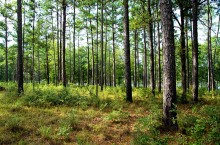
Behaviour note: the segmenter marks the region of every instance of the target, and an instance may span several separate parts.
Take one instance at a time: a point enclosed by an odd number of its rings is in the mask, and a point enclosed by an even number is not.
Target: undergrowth
[[[153,97],[151,93],[150,89],[138,88],[133,88],[133,95],[134,101],[131,105],[125,101],[125,93],[123,87],[106,87],[102,93],[99,89],[99,96],[95,95],[95,86],[78,87],[71,85],[66,88],[60,86],[35,84],[34,91],[31,84],[25,84],[24,95],[18,96],[16,83],[0,83],[4,88],[0,93],[0,144],[63,144],[67,143],[86,144],[132,144],[136,145],[159,144],[216,144],[220,143],[220,110],[219,94],[215,93],[208,93],[202,89],[200,93],[200,101],[195,104],[191,101],[191,94],[187,94],[188,104],[177,103],[177,120],[180,131],[172,132],[165,132],[162,125],[162,94],[158,93]],[[177,88],[177,95],[181,97],[181,90]]]

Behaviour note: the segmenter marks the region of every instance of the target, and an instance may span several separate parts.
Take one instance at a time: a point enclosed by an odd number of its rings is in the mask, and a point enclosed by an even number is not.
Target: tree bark
[[[180,25],[181,32],[181,36],[180,37],[181,41],[180,39],[181,45],[181,68],[182,84],[182,93],[181,100],[182,102],[186,102],[186,52],[185,48],[186,50],[185,43],[185,27],[184,20],[185,18],[183,5],[183,1],[182,0],[179,4],[180,10],[181,27]]]
[[[103,77],[104,79],[103,74],[103,68],[104,64],[103,53],[103,24],[104,20],[103,15],[103,0],[101,0],[101,77],[100,81],[101,91],[103,90],[103,79],[104,81]]]
[[[144,39],[144,64],[143,68],[144,66],[144,70],[143,79],[144,87],[147,88],[148,82],[147,84],[148,79],[147,78],[147,47],[146,42],[147,44],[146,39],[146,29],[145,26],[143,32],[144,30],[143,34],[144,33],[143,35]]]
[[[128,102],[132,102],[133,101],[132,98],[132,92],[131,79],[131,75],[130,58],[130,49],[129,32],[129,19],[128,0],[123,0],[124,6],[124,45],[125,61],[125,78],[126,94],[126,99]]]
[[[176,103],[177,98],[176,95],[176,80],[175,59],[175,54],[174,33],[174,28],[172,16],[172,9],[171,0],[161,0],[160,3],[161,12],[161,16],[163,39],[163,81],[164,85],[163,90],[163,123],[166,130],[176,130],[178,129],[177,122],[176,118],[177,120]]]
[[[23,61],[22,40],[22,2],[21,0],[17,0],[17,24],[18,28],[17,33],[18,49],[17,60],[17,73],[18,89],[18,93],[20,94],[24,92],[23,85]]]
[[[134,87],[137,87],[137,29],[135,29],[134,34],[134,46],[135,44],[134,49],[134,54],[135,52],[134,57]]]
[[[46,33],[46,74],[47,84],[51,83],[50,82],[49,75],[49,60],[48,55],[49,57],[48,52],[48,37]]]
[[[198,101],[198,84],[199,86],[198,79],[198,29],[197,25],[199,24],[197,24],[198,18],[198,0],[193,0],[192,3],[193,8],[192,8],[193,24],[193,53],[192,51],[193,55],[193,65],[192,72],[193,70],[192,77],[192,87],[193,101],[196,102]]]
[[[115,49],[115,21],[113,13],[112,14],[112,21],[113,19],[112,26],[112,42],[113,56],[113,86],[116,87],[116,64]],[[112,12],[114,12],[114,6],[112,6]],[[114,3],[114,0],[112,0],[112,3]]]
[[[151,90],[154,97],[155,95],[155,81],[154,66],[154,55],[153,40],[153,31],[152,18],[151,11],[150,0],[148,0],[148,13],[149,17],[148,28],[149,39],[150,51],[150,55],[151,65],[150,63],[151,67]]]
[[[6,24],[5,33],[5,81],[8,82],[8,19],[7,21],[8,17],[7,15],[8,15],[6,11],[5,20],[5,26]],[[7,5],[7,1],[5,0],[5,5]],[[7,9],[6,10],[7,12]]]
[[[57,23],[57,66],[58,64],[57,73],[57,79],[56,86],[60,81],[60,76],[59,78],[60,70],[60,55],[59,51],[60,53],[59,39],[59,15],[58,4],[58,0],[57,0],[56,9],[56,13],[57,17],[56,15]]]
[[[62,77],[63,85],[65,88],[67,83],[66,82],[66,73],[65,58],[65,53],[66,39],[65,41],[66,37],[65,39],[66,29],[66,0],[63,0],[62,7],[63,5],[63,42],[62,57]]]

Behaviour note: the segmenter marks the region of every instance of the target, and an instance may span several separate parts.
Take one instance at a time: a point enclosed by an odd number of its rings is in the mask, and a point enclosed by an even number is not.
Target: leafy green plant
[[[46,126],[41,126],[39,129],[39,131],[42,137],[46,138],[47,139],[53,138],[52,137],[52,128],[49,126],[50,127]]]

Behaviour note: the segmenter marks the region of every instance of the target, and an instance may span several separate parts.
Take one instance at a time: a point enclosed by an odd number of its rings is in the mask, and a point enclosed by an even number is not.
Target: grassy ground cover
[[[220,105],[218,92],[212,95],[200,89],[200,102],[194,105],[190,100],[190,94],[188,94],[188,104],[178,104],[178,116],[179,132],[164,132],[161,126],[162,108],[162,94],[158,94],[154,97],[152,97],[149,90],[141,88],[137,88],[133,89],[134,103],[130,104],[124,101],[125,95],[123,87],[118,87],[114,88],[108,87],[102,92],[100,92],[98,97],[95,96],[95,89],[93,86],[81,87],[71,86],[64,88],[60,86],[46,85],[36,85],[34,92],[31,85],[25,84],[25,94],[19,97],[16,92],[16,85],[12,83],[8,84],[2,83],[0,84],[3,88],[0,92],[0,144],[34,144],[38,145],[42,144],[80,144],[84,145],[123,144],[193,144],[219,144],[220,140]]]

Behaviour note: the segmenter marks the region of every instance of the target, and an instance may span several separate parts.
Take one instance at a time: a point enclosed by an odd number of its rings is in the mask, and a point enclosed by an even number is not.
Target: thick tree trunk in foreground
[[[177,130],[178,128],[176,118],[177,113],[176,112],[176,99],[177,101],[176,94],[176,81],[175,60],[175,55],[174,34],[174,29],[172,17],[172,10],[171,1],[169,0],[162,0],[160,1],[161,15],[162,24],[163,42],[163,81],[164,85],[163,96],[163,122],[165,129],[170,130]]]
[[[128,4],[128,0],[124,0],[123,3],[124,1],[124,45],[125,61],[125,78],[126,94],[126,100],[130,102],[132,102],[132,92],[131,79],[131,75],[130,58],[130,49],[129,32],[129,19]]]
[[[24,91],[23,88],[23,61],[22,44],[22,4],[21,0],[17,0],[17,23],[18,27],[17,34],[18,47],[17,62],[17,73],[18,89],[18,93],[20,94]]]

